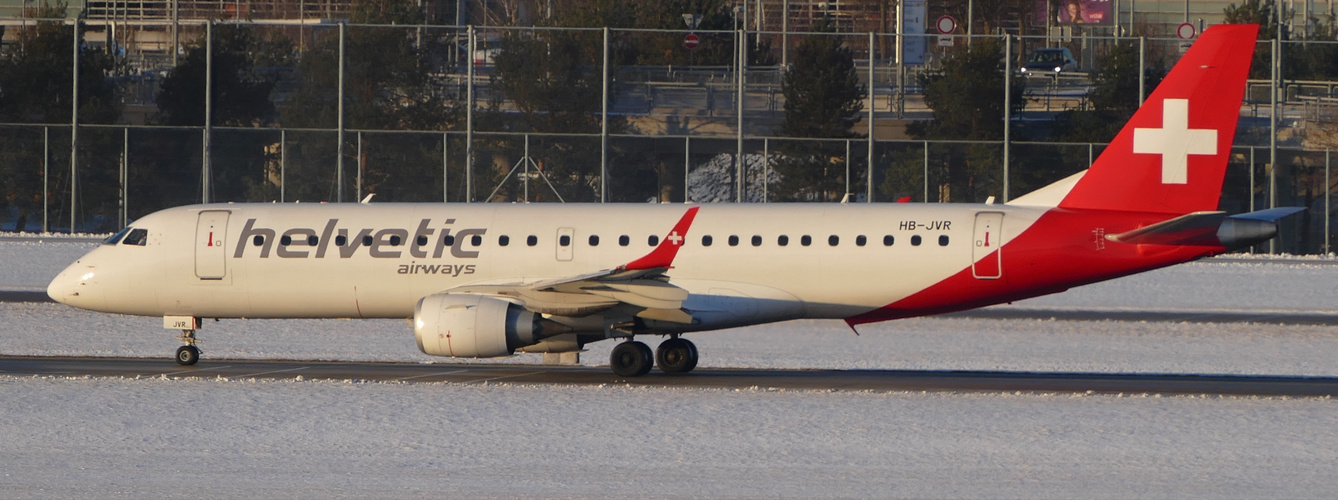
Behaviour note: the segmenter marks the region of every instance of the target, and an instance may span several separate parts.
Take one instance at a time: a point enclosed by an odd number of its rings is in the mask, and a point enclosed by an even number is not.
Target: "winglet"
[[[664,237],[656,248],[646,255],[619,267],[619,270],[638,270],[660,268],[670,268],[679,249],[686,240],[687,233],[700,207],[691,207],[676,224],[668,235]]]

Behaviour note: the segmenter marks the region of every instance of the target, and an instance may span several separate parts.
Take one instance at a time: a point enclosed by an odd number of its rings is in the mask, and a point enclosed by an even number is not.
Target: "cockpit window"
[[[122,241],[122,245],[128,245],[145,246],[147,239],[147,229],[140,228],[130,229],[128,235],[127,233]]]
[[[130,227],[126,227],[121,230],[103,241],[103,245],[114,245],[121,241],[121,240],[131,229]]]

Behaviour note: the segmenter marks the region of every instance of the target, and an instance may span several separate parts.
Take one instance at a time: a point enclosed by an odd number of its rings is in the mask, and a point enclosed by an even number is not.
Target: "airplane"
[[[700,360],[696,346],[682,334],[805,318],[842,319],[853,328],[867,323],[955,311],[1024,299],[1240,249],[1275,237],[1280,219],[1301,209],[1287,208],[1233,215],[1216,211],[1258,28],[1254,25],[1218,25],[1203,33],[1089,169],[1006,203],[962,204],[590,204],[230,203],[171,207],[136,220],[60,273],[47,288],[51,299],[74,307],[112,313],[164,317],[164,328],[182,331],[175,361],[188,366],[200,360],[196,334],[205,318],[410,318],[419,350],[433,356],[489,358],[522,352],[579,353],[588,343],[619,338],[609,360],[612,371],[623,378],[646,375],[654,366],[671,375],[691,372]],[[668,336],[654,353],[637,335]]]

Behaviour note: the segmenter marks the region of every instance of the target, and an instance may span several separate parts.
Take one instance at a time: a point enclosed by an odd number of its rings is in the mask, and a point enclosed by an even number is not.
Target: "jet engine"
[[[460,357],[495,357],[511,355],[516,349],[538,343],[545,338],[564,333],[567,329],[556,323],[546,320],[521,306],[501,299],[482,295],[445,293],[430,295],[420,300],[415,307],[414,329],[420,351],[430,355]]]

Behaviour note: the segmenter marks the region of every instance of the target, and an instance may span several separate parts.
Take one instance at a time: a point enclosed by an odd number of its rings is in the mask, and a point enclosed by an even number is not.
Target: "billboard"
[[[1112,0],[1042,0],[1036,3],[1036,22],[1043,22],[1048,25],[1112,25],[1114,18]]]
[[[925,35],[926,19],[926,0],[903,0],[903,23],[901,29],[903,36],[903,64],[917,65],[924,64],[927,47],[927,39]]]

